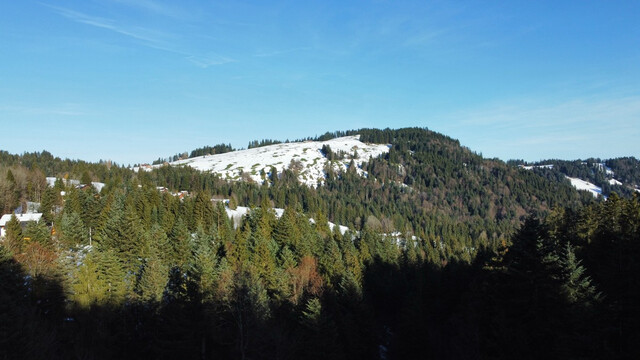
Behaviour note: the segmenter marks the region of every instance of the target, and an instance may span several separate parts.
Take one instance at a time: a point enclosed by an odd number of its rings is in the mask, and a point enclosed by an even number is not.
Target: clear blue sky
[[[427,127],[455,138],[486,157],[538,159],[634,156],[640,157],[640,3],[636,1],[296,1],[40,0],[1,1],[0,7],[0,149],[14,153],[47,150],[58,156],[88,160],[111,159],[121,164],[145,162],[206,145],[225,143],[244,148],[250,140],[269,138],[285,140],[362,127]]]

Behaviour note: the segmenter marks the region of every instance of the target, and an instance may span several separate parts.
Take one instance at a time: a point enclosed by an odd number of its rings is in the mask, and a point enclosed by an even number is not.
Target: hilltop
[[[355,166],[356,171],[364,177],[368,174],[360,168],[363,163],[388,152],[390,145],[366,144],[359,140],[360,135],[352,135],[324,141],[311,141],[283,143],[211,155],[200,156],[169,162],[169,166],[189,166],[200,171],[218,174],[225,180],[251,180],[260,184],[264,183],[274,172],[281,173],[286,169],[294,169],[301,183],[314,187],[324,183],[328,167],[337,172],[346,171],[349,166]],[[144,170],[150,171],[154,167],[148,166]],[[154,165],[158,167],[163,165]]]

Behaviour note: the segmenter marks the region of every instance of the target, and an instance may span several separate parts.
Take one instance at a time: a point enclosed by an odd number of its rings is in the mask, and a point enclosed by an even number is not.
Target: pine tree
[[[297,244],[300,240],[295,228],[295,214],[291,208],[286,208],[282,216],[278,219],[275,227],[273,230],[273,239],[280,245],[287,245],[291,246],[295,248]]]
[[[227,241],[225,244],[225,251],[230,264],[237,270],[242,268],[248,265],[249,255],[249,240],[252,235],[252,231],[248,222],[244,222],[240,230],[236,232],[235,237],[232,241]]]
[[[125,209],[122,225],[120,242],[117,248],[121,256],[125,261],[126,268],[136,271],[141,264],[141,260],[148,255],[148,237],[146,232],[143,227],[139,217],[137,213],[133,207],[129,206]]]
[[[73,294],[72,298],[77,305],[86,308],[95,305],[118,305],[123,301],[127,290],[127,286],[125,278],[125,272],[119,260],[113,251],[108,251],[102,252],[93,250],[88,254],[79,268],[72,287]]]
[[[201,301],[212,301],[214,297],[216,278],[215,271],[218,259],[213,244],[213,240],[212,236],[208,234],[200,227],[194,238],[192,249],[193,256],[188,266],[189,277],[193,279]]]
[[[29,242],[33,242],[38,243],[42,246],[48,248],[52,248],[53,246],[51,239],[51,233],[48,227],[42,222],[37,222],[33,221],[29,222],[24,232],[24,238],[29,240]]]
[[[47,187],[44,191],[42,198],[40,207],[40,211],[43,215],[43,220],[47,223],[52,223],[53,219],[54,207],[57,202],[57,196],[54,189],[51,187]]]
[[[310,329],[315,331],[319,330],[321,320],[322,306],[320,301],[317,297],[312,297],[306,302],[305,308],[302,312],[302,316],[301,320],[304,325]]]
[[[91,185],[92,181],[92,180],[91,176],[88,171],[84,171],[82,174],[80,182],[82,183],[80,184]]]
[[[156,303],[160,303],[166,285],[168,281],[169,268],[164,264],[158,255],[157,250],[153,249],[149,257],[145,259],[139,274],[136,286],[136,292],[141,300],[145,302]]]
[[[207,191],[200,191],[196,196],[195,200],[193,216],[196,222],[196,226],[201,226],[207,229],[211,227],[213,223],[213,205],[211,201],[211,194]]]
[[[561,293],[567,303],[581,307],[587,308],[592,306],[596,303],[600,301],[600,295],[596,290],[589,277],[585,273],[585,268],[581,265],[581,261],[577,259],[572,245],[567,243],[563,250],[560,263],[562,271],[560,275],[561,285]]]
[[[158,224],[153,224],[149,231],[148,238],[148,245],[150,249],[149,257],[151,257],[155,249],[156,254],[161,261],[165,264],[169,264],[172,257],[173,247],[167,235],[162,227]]]
[[[62,217],[59,227],[61,233],[59,237],[60,241],[67,247],[71,247],[80,244],[88,243],[89,238],[89,234],[88,230],[77,213],[69,213],[65,212]]]
[[[6,225],[6,240],[7,247],[13,254],[17,254],[21,253],[24,246],[22,231],[22,227],[14,213],[9,220]]]
[[[65,204],[65,211],[79,213],[77,214],[82,214],[84,209],[83,195],[81,190],[77,190],[73,185],[69,190],[66,195]]]
[[[3,191],[2,198],[4,198],[4,212],[12,211],[20,205],[20,201],[21,193],[13,173],[11,169],[8,169],[6,176],[6,182]]]
[[[277,245],[272,239],[268,239],[263,236],[261,232],[253,232],[252,235],[251,241],[253,245],[252,250],[251,262],[255,271],[255,275],[264,281],[267,289],[272,290],[276,288],[277,279],[276,278],[276,261]]]
[[[90,189],[81,192],[83,205],[81,217],[86,227],[94,229],[98,226],[100,218],[100,214],[101,210],[100,203],[96,198],[98,196],[94,188],[92,186]]]
[[[337,244],[331,237],[325,242],[325,246],[318,259],[319,266],[323,274],[329,283],[335,285],[335,281],[345,272],[343,257]]]
[[[102,225],[96,233],[96,240],[98,240],[100,247],[104,249],[118,249],[123,241],[124,236],[123,232],[124,224],[124,209],[116,204],[112,204],[109,209],[108,213],[103,212],[105,219],[104,225]]]
[[[169,240],[171,245],[171,255],[169,265],[182,267],[189,259],[191,252],[191,234],[182,218],[178,218],[173,227],[169,236]]]

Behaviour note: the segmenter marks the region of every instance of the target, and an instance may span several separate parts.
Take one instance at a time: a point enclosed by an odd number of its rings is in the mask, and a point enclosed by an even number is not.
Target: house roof
[[[29,213],[27,214],[16,214],[17,219],[21,222],[38,221],[42,218],[42,213]],[[0,226],[5,227],[6,223],[10,221],[11,217],[14,214],[4,214],[0,219]]]

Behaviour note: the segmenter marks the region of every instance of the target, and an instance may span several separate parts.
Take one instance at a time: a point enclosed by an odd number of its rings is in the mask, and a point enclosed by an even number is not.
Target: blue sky
[[[111,159],[121,164],[143,163],[206,145],[225,143],[244,148],[250,140],[269,138],[284,140],[319,135],[327,131],[374,127],[425,127],[448,135],[487,157],[520,158],[531,161],[548,158],[640,156],[640,3],[636,1],[279,1],[195,1],[126,0],[38,1],[3,1],[0,5],[0,147],[12,153],[47,150],[58,156],[88,160]]]

